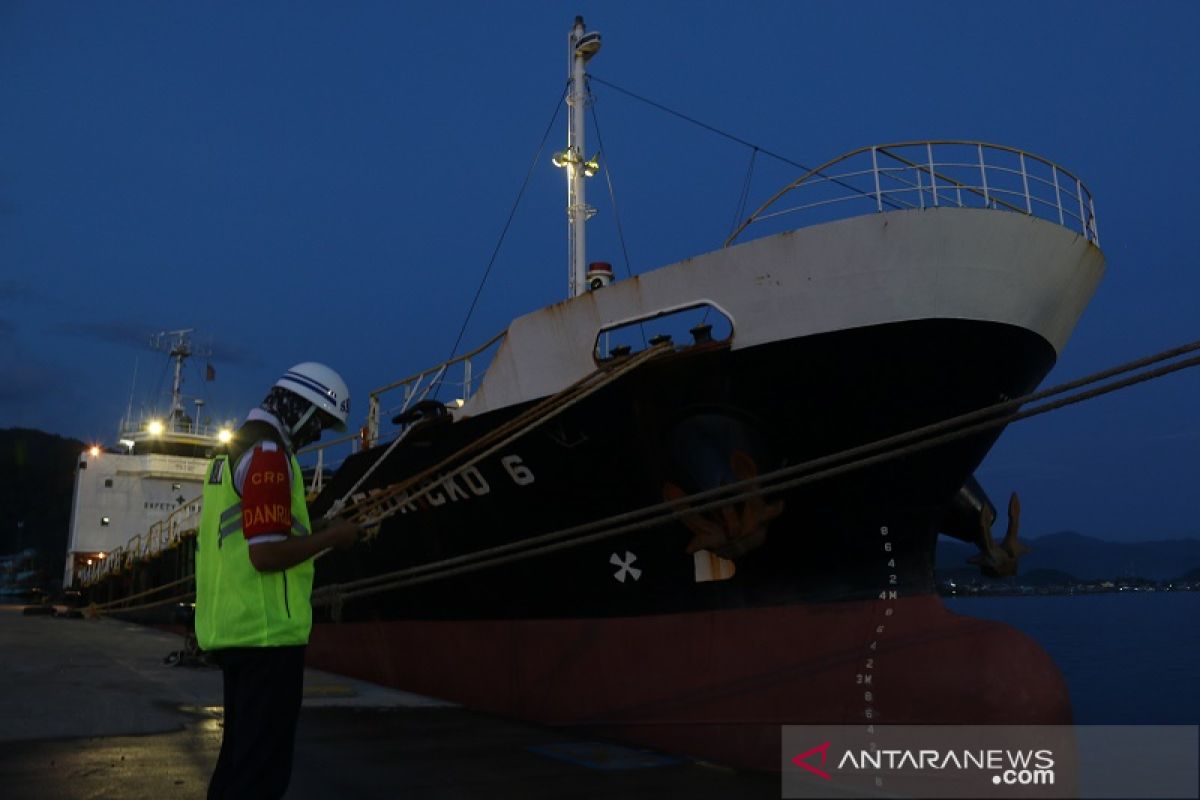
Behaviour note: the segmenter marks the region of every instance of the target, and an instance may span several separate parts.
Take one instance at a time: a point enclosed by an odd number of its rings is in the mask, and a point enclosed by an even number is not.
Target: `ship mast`
[[[569,231],[569,296],[574,297],[587,291],[586,272],[587,268],[585,226],[588,219],[596,213],[596,209],[586,204],[585,178],[592,176],[598,168],[595,158],[587,159],[585,153],[585,110],[591,99],[586,80],[585,64],[601,49],[601,35],[597,32],[587,32],[582,16],[577,16],[573,27],[568,36],[569,48],[569,86],[567,100],[570,110],[568,117],[568,138],[566,150],[556,153],[553,158],[553,165],[567,169],[568,195],[567,211]]]
[[[189,336],[195,329],[183,329],[163,332],[151,337],[150,344],[152,348],[167,353],[174,361],[174,370],[171,407],[168,418],[172,421],[173,425],[178,424],[184,416],[182,388],[183,380],[183,366],[186,359],[192,355],[193,351]]]

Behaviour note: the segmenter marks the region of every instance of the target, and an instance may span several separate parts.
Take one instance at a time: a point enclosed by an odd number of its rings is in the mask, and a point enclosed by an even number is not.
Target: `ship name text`
[[[451,473],[428,479],[417,486],[386,499],[381,509],[385,515],[397,510],[402,515],[422,509],[436,508],[488,495],[492,490],[492,484],[476,464]],[[499,459],[499,475],[493,474],[493,479],[507,479],[520,488],[536,482],[536,476],[518,454],[508,454]],[[382,489],[374,489],[368,492],[355,494],[352,500],[359,501],[381,493]]]

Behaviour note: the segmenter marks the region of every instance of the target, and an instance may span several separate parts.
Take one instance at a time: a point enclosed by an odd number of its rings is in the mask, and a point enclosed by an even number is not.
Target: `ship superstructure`
[[[202,419],[203,401],[197,399],[194,418],[184,406],[184,365],[196,352],[190,337],[192,329],[163,332],[150,339],[151,346],[169,356],[173,376],[169,408],[161,413],[147,412],[135,417],[130,408],[120,424],[117,446],[107,447],[95,445],[80,454],[77,464],[69,539],[63,586],[71,586],[83,571],[97,572],[110,559],[122,560],[165,548],[182,530],[190,529],[199,506],[204,470],[209,456],[232,436],[230,423],[216,424]]]

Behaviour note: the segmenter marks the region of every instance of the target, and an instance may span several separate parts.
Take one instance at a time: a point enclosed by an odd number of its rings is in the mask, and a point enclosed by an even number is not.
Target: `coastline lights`
[[[228,444],[232,439],[232,431],[227,428],[222,428],[218,433],[218,440],[223,444]]]
[[[152,420],[148,423],[147,430],[150,434],[156,436],[161,435],[164,431],[164,426],[162,421],[155,419],[157,420]]]

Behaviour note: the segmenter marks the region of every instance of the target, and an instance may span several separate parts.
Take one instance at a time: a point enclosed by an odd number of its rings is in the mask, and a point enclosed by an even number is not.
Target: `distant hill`
[[[1101,580],[1139,577],[1158,581],[1179,579],[1184,572],[1200,570],[1200,539],[1181,539],[1138,542],[1115,542],[1094,538],[1070,530],[1036,538],[1025,540],[1032,550],[1021,559],[1021,576],[1042,570],[1051,570],[1066,573],[1083,580]],[[974,546],[941,536],[938,543],[936,565],[939,571],[957,571],[976,550]]]
[[[1200,567],[1196,567],[1177,577],[1180,582],[1200,582]]]
[[[31,548],[38,550],[37,565],[52,579],[61,579],[68,538],[76,459],[86,446],[82,442],[32,429],[13,428],[0,430],[0,556]]]

